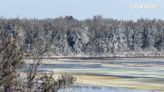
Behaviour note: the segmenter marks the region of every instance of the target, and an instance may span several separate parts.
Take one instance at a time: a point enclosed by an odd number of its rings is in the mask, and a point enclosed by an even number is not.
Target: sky
[[[0,16],[7,18],[17,18],[15,17],[24,18],[37,18],[41,19],[46,18],[55,18],[61,16],[66,16],[64,15],[72,16],[78,19],[92,18],[92,16],[97,15],[101,15],[104,17],[117,19],[126,20],[135,20],[141,18],[145,18],[154,19],[152,18],[163,19],[164,21],[164,0],[0,0]],[[146,5],[150,4],[154,4],[158,5],[158,9],[156,8],[151,8],[137,9],[139,8],[133,5],[139,5],[143,4]]]

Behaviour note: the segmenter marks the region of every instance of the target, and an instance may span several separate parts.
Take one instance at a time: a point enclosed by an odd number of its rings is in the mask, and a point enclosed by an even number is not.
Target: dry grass
[[[92,85],[103,86],[118,87],[123,87],[136,89],[151,90],[157,90],[164,91],[164,84],[160,83],[155,83],[141,82],[145,79],[141,78],[140,79],[134,78],[124,78],[109,76],[103,76],[87,75],[76,75],[76,80],[77,78],[76,84],[83,84]]]

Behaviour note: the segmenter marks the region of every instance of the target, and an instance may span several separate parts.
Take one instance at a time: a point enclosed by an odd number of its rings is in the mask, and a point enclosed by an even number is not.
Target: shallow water
[[[135,77],[146,78],[146,77],[153,78],[157,78],[155,77],[162,78],[163,78],[164,74],[164,59],[151,59],[137,58],[131,59],[133,58],[126,58],[124,59],[112,59],[106,60],[108,59],[103,60],[89,59],[80,59],[81,64],[80,62],[79,64],[79,59],[75,60],[77,59],[61,60],[57,62],[65,61],[63,62],[65,63],[49,64],[44,64],[39,67],[39,70],[42,71],[61,71],[77,73],[87,74],[104,75],[109,75],[109,76],[113,75],[118,76]],[[153,67],[153,71],[152,69]]]
[[[158,92],[156,91],[141,90],[130,89],[122,88],[118,88],[106,87],[102,87],[98,86],[100,87],[88,86],[72,86],[74,87],[70,87],[64,88],[59,90],[59,92]]]
[[[125,81],[125,85],[128,84],[129,81],[133,83],[132,84],[139,83],[143,84],[146,83],[150,85],[156,85],[150,87],[155,88],[157,87],[158,88],[154,90],[164,90],[161,86],[163,87],[164,85],[164,59],[162,58],[118,58],[113,59],[109,58],[102,59],[104,58],[99,59],[95,58],[87,59],[74,59],[68,58],[70,59],[46,59],[42,61],[47,61],[48,63],[45,63],[40,66],[38,70],[41,72],[53,71],[56,72],[65,72],[73,74],[88,75],[109,76],[113,76],[118,77],[122,79],[127,80],[127,84]],[[125,88],[117,88],[103,87],[79,86],[75,86],[77,87],[73,87],[60,90],[59,92],[158,92],[156,91],[149,91],[137,90]],[[119,85],[119,82],[116,84]],[[49,61],[51,62],[50,64]],[[81,81],[83,80],[82,78]]]

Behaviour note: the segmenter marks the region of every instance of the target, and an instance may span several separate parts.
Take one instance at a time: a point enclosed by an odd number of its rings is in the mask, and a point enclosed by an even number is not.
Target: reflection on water
[[[119,88],[105,87],[101,87],[87,86],[72,86],[74,87],[63,88],[65,89],[60,89],[59,92],[158,92],[156,91],[149,91],[145,90],[147,91],[143,90],[139,90],[131,89],[123,88]]]

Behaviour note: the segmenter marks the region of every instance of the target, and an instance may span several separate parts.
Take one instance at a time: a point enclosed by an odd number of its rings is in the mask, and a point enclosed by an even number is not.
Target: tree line
[[[94,16],[93,18],[82,20],[78,20],[70,16],[60,17],[52,19],[6,19],[0,18],[0,29],[5,30],[13,30],[23,34],[25,39],[24,43],[25,45],[23,49],[24,53],[26,54],[30,53],[38,42],[44,42],[43,45],[46,51],[41,51],[37,53],[47,52],[43,55],[60,56],[121,56],[121,55],[126,57],[131,56],[163,56],[164,46],[164,21],[159,19],[139,19],[136,21],[129,20],[129,21],[120,20],[109,18],[104,18],[101,16]]]

